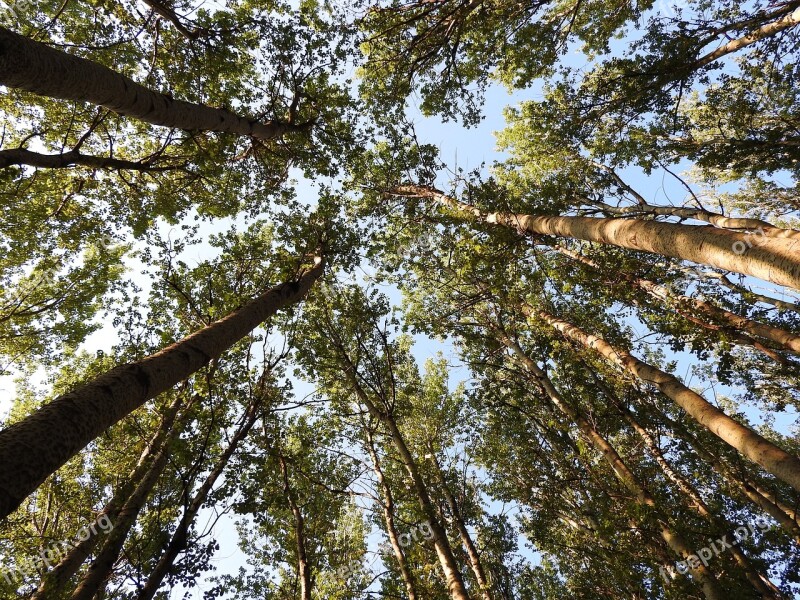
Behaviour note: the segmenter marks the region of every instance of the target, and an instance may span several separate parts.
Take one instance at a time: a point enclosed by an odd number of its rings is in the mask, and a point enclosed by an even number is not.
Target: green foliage
[[[16,376],[17,392],[3,425],[23,420],[53,399],[120,364],[139,360],[229,315],[277,283],[292,281],[322,254],[327,270],[302,302],[285,308],[187,380],[118,422],[55,473],[0,528],[0,566],[25,570],[18,582],[0,577],[0,597],[32,593],[49,569],[28,561],[52,543],[68,543],[130,486],[151,441],[163,430],[169,459],[142,505],[132,509],[134,524],[96,596],[134,600],[172,544],[179,546],[154,597],[297,599],[306,573],[312,599],[405,598],[410,584],[424,600],[448,600],[442,549],[447,547],[471,597],[482,597],[467,547],[476,547],[492,599],[699,598],[702,587],[690,576],[664,581],[660,570],[680,559],[659,532],[674,531],[695,549],[767,513],[771,527],[741,546],[750,568],[729,551],[709,563],[727,598],[779,597],[752,584],[763,573],[786,598],[798,592],[798,530],[788,524],[799,493],[743,457],[659,390],[538,318],[542,309],[679,378],[732,417],[796,456],[799,360],[791,346],[742,326],[742,318],[797,337],[800,311],[791,293],[678,259],[499,226],[496,214],[668,221],[701,231],[727,216],[766,220],[777,239],[798,237],[798,26],[746,38],[793,13],[797,3],[762,4],[690,0],[672,8],[665,3],[592,0],[427,0],[364,2],[237,0],[226,2],[18,2],[0,18],[25,36],[107,66],[176,99],[227,109],[254,121],[286,123],[290,130],[273,140],[152,126],[94,106],[3,88],[0,174],[0,374]],[[449,168],[412,113],[475,126],[485,117],[484,95],[499,85],[517,93],[497,137],[501,160],[470,172]],[[7,162],[17,149],[71,159],[56,169]],[[55,598],[68,598],[97,558],[96,547]],[[628,481],[599,439],[606,441],[634,477]],[[734,41],[751,41],[706,61],[703,56]],[[240,552],[228,562],[227,552],[235,528]],[[658,201],[680,186],[681,205]],[[698,309],[700,301],[720,307],[715,316]],[[200,513],[182,524],[195,499]],[[759,237],[751,225],[733,228]]]

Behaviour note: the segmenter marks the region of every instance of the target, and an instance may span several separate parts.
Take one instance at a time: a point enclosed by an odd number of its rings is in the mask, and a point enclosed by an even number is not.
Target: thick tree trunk
[[[113,524],[117,522],[119,513],[126,501],[132,494],[135,488],[144,478],[152,464],[153,456],[180,433],[182,426],[172,427],[178,412],[184,400],[179,394],[168,408],[157,431],[143,451],[134,468],[131,472],[117,488],[113,496],[99,514],[98,518],[105,516]],[[100,538],[100,530],[95,528],[88,531],[90,535],[84,540],[80,540],[64,558],[49,572],[44,576],[37,590],[29,600],[47,600],[56,596],[67,584],[95,548]],[[188,416],[188,408],[197,400],[194,396],[183,411]]]
[[[217,460],[209,474],[189,502],[174,533],[171,538],[164,553],[159,559],[139,593],[136,600],[152,600],[173,565],[176,558],[186,546],[190,528],[216,482],[223,472],[240,443],[246,438],[258,418],[258,410],[261,405],[260,399],[253,399],[243,418],[243,422],[237,429],[226,448]]]
[[[636,277],[623,271],[615,273],[658,300],[675,305],[678,312],[686,318],[705,328],[717,330],[719,326],[697,319],[695,315],[702,315],[722,324],[729,329],[742,332],[774,342],[783,350],[800,355],[800,335],[795,334],[771,325],[761,323],[736,314],[719,307],[708,301],[672,293],[669,289],[652,281]],[[571,250],[561,247],[556,247],[557,251],[600,272],[600,267],[594,261]],[[738,337],[735,342],[750,345],[765,353],[778,362],[785,362],[781,357],[749,337]]]
[[[589,349],[593,349],[609,360],[643,381],[653,385],[682,408],[698,422],[742,454],[800,492],[800,459],[786,452],[754,431],[731,418],[682,383],[675,377],[640,360],[620,348],[613,347],[601,338],[589,334],[572,324],[543,311],[524,306],[523,310],[528,317],[538,318],[547,323],[567,338]]]
[[[403,551],[395,523],[394,510],[394,501],[393,496],[382,469],[379,457],[375,448],[371,433],[365,425],[366,448],[372,460],[374,472],[383,497],[382,510],[389,540],[402,577],[404,582],[409,600],[417,600],[416,583]]]
[[[0,27],[0,85],[23,90],[53,98],[86,102],[105,107],[113,112],[159,126],[189,130],[218,131],[250,136],[263,141],[277,138],[296,126],[280,122],[259,122],[240,116],[229,111],[174,99],[139,84],[127,77],[93,61],[60,51]]]
[[[709,226],[696,226],[632,219],[615,219],[569,216],[541,216],[500,212],[486,213],[470,205],[458,201],[435,189],[422,186],[407,185],[395,188],[392,193],[403,196],[429,198],[481,222],[500,225],[530,235],[544,235],[596,242],[660,255],[712,266],[760,278],[777,284],[800,289],[800,239],[787,239],[753,235]]]
[[[478,551],[466,526],[457,502],[448,485],[433,448],[429,448],[436,473],[438,475],[445,499],[449,507],[455,524],[460,536],[472,570],[481,591],[481,595],[484,600],[492,600],[490,592],[490,585],[482,565]]]
[[[0,432],[0,518],[7,516],[52,473],[104,431],[150,399],[190,376],[241,339],[278,310],[301,300],[324,271],[324,260],[317,256],[314,266],[294,281],[275,286],[240,309],[176,343],[142,360],[117,367],[49,403],[35,413]]]
[[[602,454],[621,483],[633,493],[640,504],[650,508],[656,516],[661,536],[672,551],[682,559],[694,554],[694,550],[683,537],[670,526],[666,517],[661,511],[652,495],[630,469],[616,450],[596,428],[560,395],[545,372],[512,340],[502,332],[496,329],[497,338],[513,353],[524,369],[531,373],[555,407],[576,424],[595,449]],[[691,574],[700,583],[706,598],[723,600],[727,597],[711,571],[703,564],[698,567],[690,570]]]

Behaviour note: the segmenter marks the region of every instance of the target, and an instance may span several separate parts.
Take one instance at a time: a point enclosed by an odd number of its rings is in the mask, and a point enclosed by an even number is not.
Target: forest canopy
[[[0,0],[0,597],[36,600],[173,599],[352,600],[791,599],[800,591],[800,1],[664,0],[225,0]],[[477,134],[490,123],[501,123],[492,142]]]

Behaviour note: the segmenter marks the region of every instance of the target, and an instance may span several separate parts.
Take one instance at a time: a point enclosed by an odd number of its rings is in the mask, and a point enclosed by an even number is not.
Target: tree
[[[299,273],[292,281],[271,288],[240,309],[142,361],[117,367],[50,403],[33,415],[4,429],[0,437],[0,444],[7,459],[3,466],[5,471],[1,476],[0,512],[5,516],[11,512],[49,475],[108,427],[151,398],[184,379],[215,358],[278,310],[302,299],[323,271],[324,263],[322,256],[316,256],[313,267]],[[37,447],[41,449],[32,461],[30,450]],[[63,423],[73,423],[72,428],[64,428]]]
[[[0,374],[15,377],[16,393],[0,432],[0,593],[8,597],[145,600],[191,595],[217,599],[358,600],[366,597],[417,600],[791,598],[800,591],[800,445],[795,422],[800,401],[800,200],[798,143],[800,0],[766,4],[714,2],[404,0],[369,3],[273,0],[73,2],[20,0],[0,6],[0,201]],[[437,145],[441,118],[447,143],[473,139],[469,128],[498,115],[507,121],[486,164],[456,164]],[[235,528],[240,553],[225,561]],[[504,86],[513,105],[500,113]]]

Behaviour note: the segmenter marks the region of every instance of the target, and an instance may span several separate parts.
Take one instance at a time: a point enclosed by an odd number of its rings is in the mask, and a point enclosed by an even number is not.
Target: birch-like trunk
[[[696,452],[699,457],[712,467],[731,488],[775,519],[787,533],[791,536],[800,547],[800,513],[797,508],[793,508],[780,501],[775,495],[761,488],[756,484],[737,474],[716,454],[708,450],[690,433],[678,422],[670,418],[662,412],[658,410],[660,419],[669,426],[676,436],[683,440]]]
[[[661,536],[672,551],[684,560],[695,552],[685,539],[669,525],[668,520],[660,509],[652,495],[630,469],[616,450],[596,428],[560,395],[545,372],[512,340],[501,331],[495,330],[498,340],[510,350],[523,368],[529,372],[542,388],[553,405],[576,425],[587,439],[605,459],[621,483],[633,493],[638,503],[651,509],[655,513]],[[696,568],[690,569],[691,574],[700,583],[705,597],[711,600],[723,600],[727,597],[709,568],[701,564]]]
[[[0,85],[58,99],[86,102],[104,107],[118,114],[134,118],[153,125],[187,130],[224,132],[249,136],[264,141],[277,138],[297,126],[281,122],[260,122],[240,116],[230,111],[174,99],[165,94],[150,89],[121,74],[93,61],[69,54],[0,27]]]
[[[800,24],[800,8],[797,8],[792,12],[775,21],[764,25],[744,36],[736,39],[731,40],[727,43],[701,57],[694,63],[693,68],[696,69],[706,65],[722,57],[735,52],[786,29],[794,27]]]
[[[294,281],[275,286],[234,312],[172,345],[139,361],[117,367],[49,403],[33,414],[0,432],[0,519],[8,515],[51,474],[105,430],[146,402],[196,372],[245,336],[278,310],[300,301],[324,271],[323,257],[316,257],[314,266]]]
[[[718,228],[754,232],[758,232],[762,235],[769,237],[786,238],[800,238],[800,231],[796,230],[777,227],[770,223],[759,219],[747,218],[728,217],[721,214],[698,208],[663,206],[640,204],[632,206],[617,207],[602,203],[597,203],[598,208],[606,215],[639,217],[644,215],[653,216],[670,216],[682,219],[694,219],[708,223]]]
[[[523,305],[523,310],[528,317],[540,319],[571,340],[589,349],[595,350],[607,359],[646,383],[653,385],[682,408],[699,423],[745,456],[800,492],[800,459],[783,450],[754,431],[731,418],[681,382],[675,377],[640,360],[618,347],[613,347],[604,340],[544,311]]]
[[[394,188],[391,192],[396,195],[432,199],[466,217],[479,222],[506,227],[530,235],[542,235],[596,242],[717,267],[729,271],[754,276],[779,285],[800,289],[800,238],[777,238],[750,234],[707,226],[696,226],[625,218],[615,219],[572,216],[542,216],[501,212],[483,212],[475,207],[452,198],[435,189],[423,186],[407,185]]]

